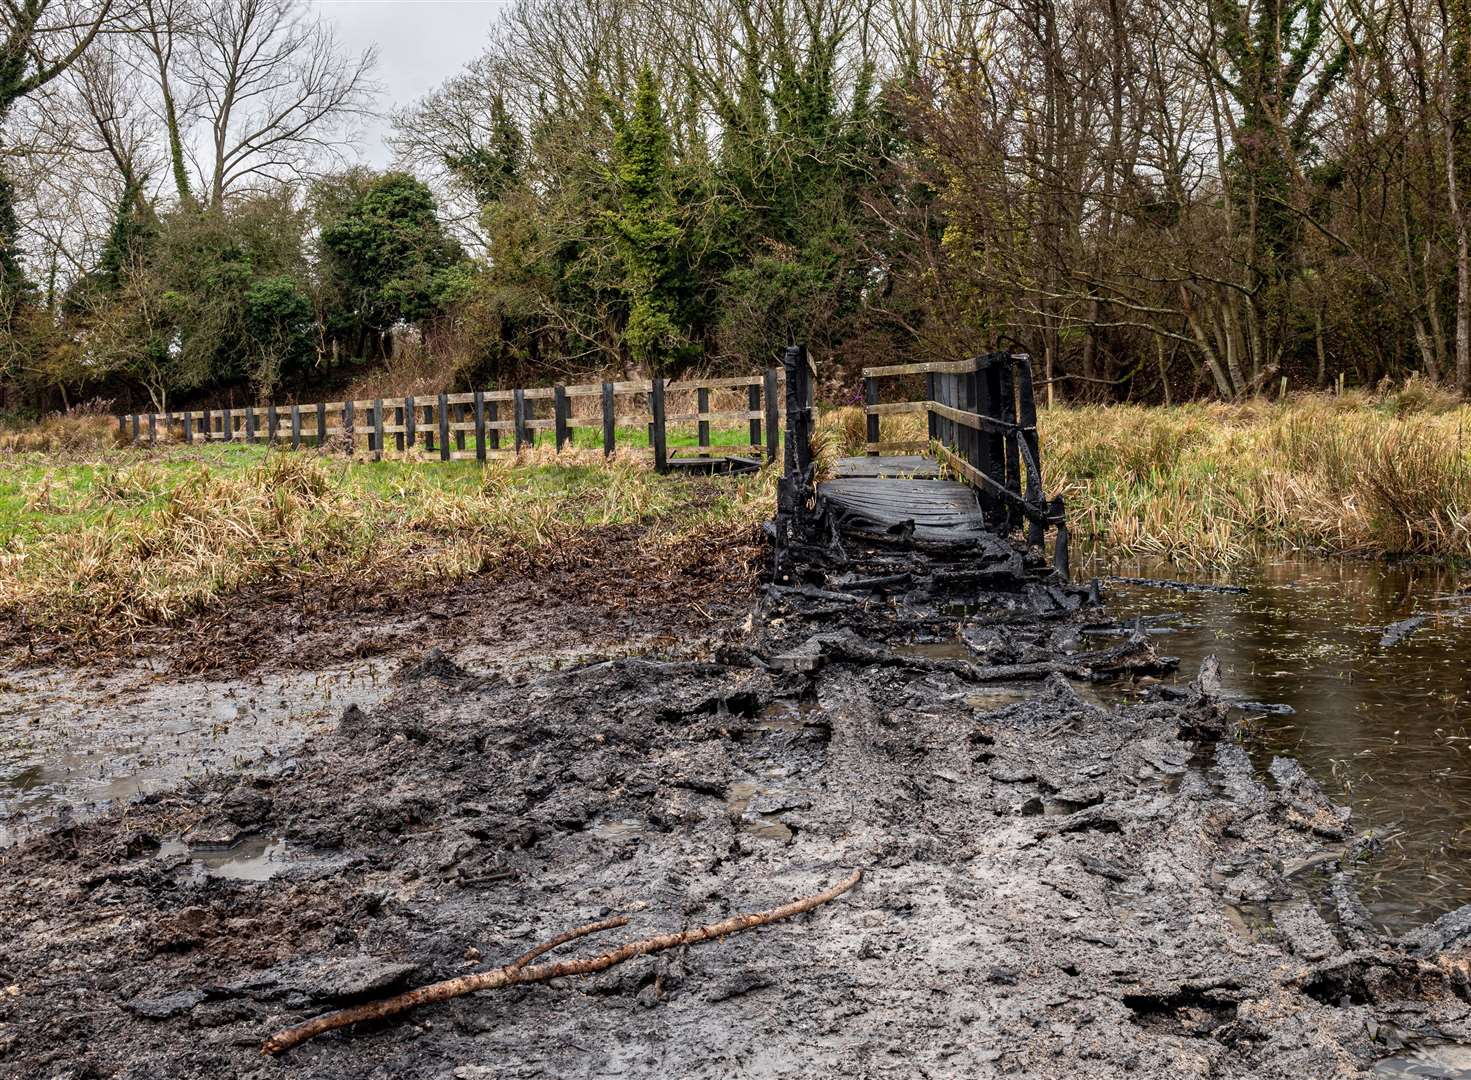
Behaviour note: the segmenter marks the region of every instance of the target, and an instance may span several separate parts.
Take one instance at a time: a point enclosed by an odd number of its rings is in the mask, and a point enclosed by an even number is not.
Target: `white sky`
[[[507,0],[314,0],[321,12],[335,24],[343,44],[355,54],[375,44],[379,52],[376,79],[383,89],[378,102],[378,119],[364,125],[361,152],[364,162],[381,168],[392,158],[383,140],[390,130],[389,113],[428,93],[486,49],[490,28]]]

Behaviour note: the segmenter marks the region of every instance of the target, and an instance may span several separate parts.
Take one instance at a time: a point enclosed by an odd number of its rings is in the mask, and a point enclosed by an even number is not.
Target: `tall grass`
[[[490,570],[526,574],[576,554],[609,526],[645,524],[651,557],[665,557],[681,544],[718,546],[724,538],[746,536],[770,510],[774,478],[772,472],[713,485],[658,476],[642,461],[545,450],[529,452],[515,464],[351,462],[260,450],[200,461],[177,447],[130,465],[101,464],[49,470],[30,489],[46,491],[52,516],[46,528],[24,528],[33,513],[20,506],[8,529],[0,527],[0,608],[24,619],[27,625],[90,637],[123,634],[147,624],[175,620],[254,586],[285,595],[304,590],[404,588]]]
[[[1281,404],[1193,405],[1170,408],[1106,407],[1046,410],[1039,424],[1049,485],[1065,494],[1075,531],[1124,554],[1153,554],[1194,566],[1227,566],[1247,560],[1265,548],[1337,554],[1471,556],[1471,446],[1466,439],[1471,408],[1414,412],[1396,398],[1374,403],[1308,395]]]

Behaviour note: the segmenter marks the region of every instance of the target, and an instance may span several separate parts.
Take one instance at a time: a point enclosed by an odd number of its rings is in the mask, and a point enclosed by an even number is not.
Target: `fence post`
[[[698,419],[698,445],[702,448],[708,448],[710,444],[710,425],[708,419]],[[710,398],[709,389],[705,387],[698,387],[697,392],[697,414],[708,414]]]
[[[183,415],[183,436],[186,444],[192,444],[193,440],[193,428],[192,421],[193,415],[192,411],[186,410]]]
[[[477,461],[483,463],[487,460],[486,445],[485,406],[483,390],[474,390],[473,404],[475,431],[475,451]]]
[[[170,410],[166,410],[164,416],[164,431],[166,439],[172,438],[172,428],[174,413]]]
[[[347,453],[349,457],[355,455],[355,401],[349,400],[343,403],[341,427],[346,440]]]
[[[130,445],[137,445],[140,441],[140,419],[139,414],[132,414],[131,419],[132,437]]]
[[[233,416],[230,408],[224,407],[221,411],[222,420],[221,424],[222,441],[229,442],[234,441]]]
[[[514,429],[515,433],[515,448],[518,454],[527,441],[528,430],[526,426],[526,402],[523,389],[517,388],[513,392]]]
[[[157,441],[157,415],[151,412],[148,417],[149,437],[149,447],[156,447]]]
[[[125,442],[127,438],[127,419],[126,415],[119,415],[118,418],[119,431],[118,432],[119,438]]]
[[[466,447],[466,432],[457,426],[462,425],[470,416],[471,407],[465,403],[453,407],[452,411],[456,416],[455,421],[457,428],[454,433],[455,445],[457,451],[464,451]]]
[[[664,473],[668,470],[666,437],[664,380],[661,376],[652,379],[650,396],[651,422],[653,429],[653,445],[655,469],[660,473]]]
[[[256,442],[257,429],[256,416],[256,412],[254,406],[247,406],[245,412],[245,419],[246,439],[247,443],[252,444]]]
[[[488,425],[493,425],[499,422],[499,403],[495,400],[486,401]],[[501,435],[498,427],[489,426],[489,444],[491,449],[499,451],[501,447]]]
[[[301,439],[301,417],[299,404],[293,402],[290,413],[291,433],[291,447],[293,451],[299,450]]]
[[[438,422],[441,462],[450,460],[451,451],[449,443],[449,422],[447,394],[442,393],[438,395]]]
[[[395,448],[397,453],[402,453],[405,448],[405,408],[401,404],[395,407],[394,425],[397,429],[395,433]]]
[[[764,402],[766,418],[766,456],[768,464],[776,461],[780,437],[778,405],[778,374],[775,368],[767,368],[764,374],[763,381]]]
[[[434,405],[424,405],[425,412],[423,418],[424,430],[424,446],[427,452],[433,453],[436,451],[434,417]]]
[[[555,442],[556,450],[559,454],[570,437],[569,430],[568,417],[569,409],[565,384],[556,384],[554,388],[554,412]]]
[[[605,457],[611,457],[615,451],[616,443],[616,421],[614,387],[612,382],[604,381],[601,388],[601,402],[603,437],[603,446]]]
[[[762,421],[757,418],[750,418],[749,423],[749,447],[758,449],[762,443]],[[761,407],[761,391],[759,385],[749,385],[747,389],[747,402],[748,412],[759,414]]]
[[[384,449],[383,403],[381,399],[375,399],[373,405],[374,456],[376,460],[382,460]]]
[[[277,406],[273,403],[268,405],[267,412],[267,442],[273,445],[277,442],[279,425],[279,416]]]
[[[866,449],[867,454],[876,456],[880,453],[878,446],[880,439],[880,416],[870,413],[866,417],[866,440],[869,445]],[[864,378],[864,395],[865,409],[879,404],[879,391],[877,378],[870,376]]]
[[[403,436],[404,445],[409,452],[413,452],[416,445],[416,409],[413,396],[409,396],[404,399],[403,418],[403,425],[405,429]]]
[[[324,402],[319,402],[316,406],[316,430],[315,437],[317,446],[322,448],[325,444],[326,434],[326,406]]]

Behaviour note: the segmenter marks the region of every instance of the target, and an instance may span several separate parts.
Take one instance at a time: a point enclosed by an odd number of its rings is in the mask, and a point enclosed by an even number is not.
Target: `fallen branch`
[[[278,1055],[322,1033],[362,1022],[389,1018],[426,1004],[444,1001],[477,991],[544,982],[557,978],[597,973],[635,957],[712,940],[805,913],[842,895],[861,880],[862,870],[855,870],[849,877],[820,893],[765,911],[740,915],[695,929],[629,942],[605,954],[590,958],[527,966],[529,961],[562,944],[599,931],[626,924],[625,918],[616,918],[580,927],[562,934],[507,965],[494,970],[449,979],[376,1002],[372,1002],[318,1017],[277,1033],[262,1044],[263,1055]]]

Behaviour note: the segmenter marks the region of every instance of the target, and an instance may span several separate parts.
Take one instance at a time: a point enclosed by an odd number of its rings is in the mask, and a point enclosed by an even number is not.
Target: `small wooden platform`
[[[920,457],[865,457],[841,459],[835,478],[819,484],[820,494],[841,514],[844,529],[870,534],[901,533],[907,531],[905,523],[913,522],[913,538],[930,543],[969,543],[989,535],[974,490],[964,483],[938,479],[939,469],[933,460]]]
[[[838,460],[835,473],[836,478],[891,478],[940,479],[939,465],[934,459],[917,455],[895,456],[865,456],[845,457]]]

